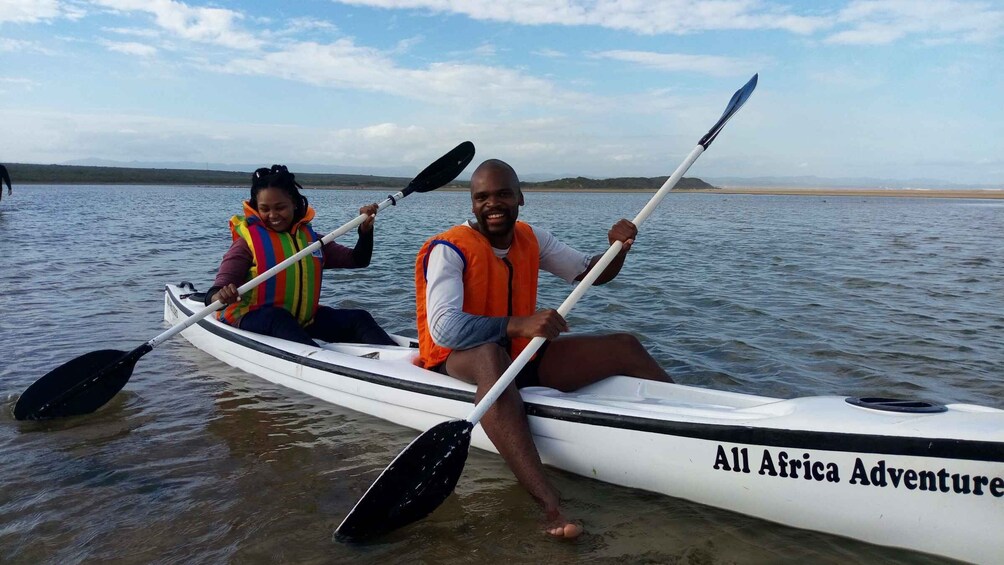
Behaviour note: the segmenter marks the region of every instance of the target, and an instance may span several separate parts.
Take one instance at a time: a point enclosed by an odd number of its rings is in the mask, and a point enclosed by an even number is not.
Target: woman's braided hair
[[[285,165],[274,165],[269,168],[259,168],[252,175],[251,183],[250,206],[257,210],[257,195],[264,188],[277,188],[286,193],[294,203],[294,215],[293,220],[294,224],[305,216],[308,203],[307,198],[298,192],[304,188],[295,181],[295,175],[289,171]]]

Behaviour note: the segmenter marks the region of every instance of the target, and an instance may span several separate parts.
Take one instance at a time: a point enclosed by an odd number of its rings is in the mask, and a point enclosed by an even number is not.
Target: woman
[[[362,268],[369,265],[373,247],[373,226],[378,206],[374,204],[361,207],[359,213],[370,216],[358,227],[359,239],[353,249],[331,242],[240,297],[236,288],[321,238],[309,224],[316,214],[298,190],[302,188],[284,165],[274,165],[270,168],[260,168],[253,173],[250,200],[244,202],[244,215],[231,217],[230,224],[233,243],[224,256],[213,285],[207,293],[206,305],[218,300],[227,305],[216,314],[221,321],[245,330],[315,346],[314,338],[328,342],[346,342],[391,345],[396,344],[365,310],[332,308],[319,305],[321,270],[329,268]]]

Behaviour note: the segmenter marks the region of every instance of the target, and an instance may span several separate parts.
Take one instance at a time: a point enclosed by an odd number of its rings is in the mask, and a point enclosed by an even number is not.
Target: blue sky
[[[956,0],[785,1],[753,0],[213,0],[0,0],[0,162],[62,163],[83,159],[148,162],[267,164],[275,162],[415,171],[464,139],[475,141],[479,159],[495,157],[509,161],[523,176],[652,176],[669,174],[719,116],[734,91],[759,72],[758,90],[687,176],[716,177],[800,176],[944,179],[956,183],[1004,185],[1004,2]]]

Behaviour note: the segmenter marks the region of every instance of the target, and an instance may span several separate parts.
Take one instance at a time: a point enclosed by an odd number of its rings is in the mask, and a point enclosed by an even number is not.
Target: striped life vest
[[[419,356],[414,363],[422,367],[431,368],[445,362],[452,350],[435,344],[428,329],[426,295],[426,269],[430,252],[435,245],[448,245],[459,253],[464,261],[463,280],[464,293],[463,308],[464,313],[482,316],[529,316],[535,312],[540,259],[539,244],[531,227],[524,222],[516,222],[512,244],[505,259],[496,257],[489,241],[477,230],[464,225],[456,226],[428,240],[417,255],[415,270],[417,325],[419,340]],[[531,340],[525,338],[513,338],[509,348],[510,357],[515,358]]]
[[[312,322],[319,303],[321,282],[324,259],[322,250],[318,249],[312,254],[285,269],[245,294],[236,302],[217,312],[218,319],[234,326],[238,326],[239,319],[248,312],[267,306],[281,307],[291,312],[303,327]],[[247,244],[253,255],[253,261],[247,276],[248,281],[301,250],[320,238],[308,223],[316,216],[313,208],[308,206],[305,216],[287,232],[277,232],[268,228],[252,207],[245,200],[244,207],[245,216],[234,215],[229,223],[233,239],[242,238]]]

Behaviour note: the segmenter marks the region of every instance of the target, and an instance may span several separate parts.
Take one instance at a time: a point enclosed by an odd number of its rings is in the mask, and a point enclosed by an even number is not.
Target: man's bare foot
[[[560,539],[576,539],[583,531],[583,527],[568,520],[558,511],[553,513],[549,513],[544,532],[551,536]]]

